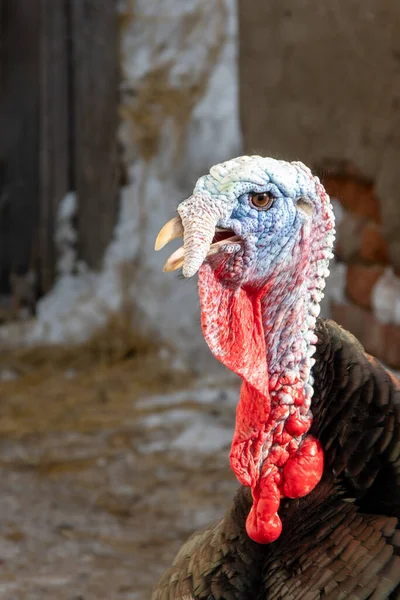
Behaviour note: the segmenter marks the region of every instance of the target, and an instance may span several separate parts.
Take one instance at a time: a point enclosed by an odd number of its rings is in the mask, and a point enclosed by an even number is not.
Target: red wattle
[[[308,435],[304,440],[296,454],[288,459],[283,469],[283,478],[282,491],[285,496],[291,498],[296,498],[304,496],[310,492],[318,483],[322,476],[324,465],[324,457],[322,448],[318,440]]]
[[[267,477],[261,477],[257,483],[252,487],[253,505],[246,521],[246,530],[250,538],[259,543],[270,543],[276,540],[280,535],[282,528],[282,524],[278,514],[280,503],[281,494],[277,484],[280,480],[280,475],[279,470],[275,467],[269,473]]]
[[[243,381],[240,396],[240,400],[237,407],[236,416],[236,425],[231,448],[230,457],[231,467],[240,482],[244,485],[253,487],[258,480],[259,474],[259,463],[261,459],[261,452],[267,436],[264,426],[268,420],[270,412],[270,407],[269,396],[260,393],[252,386]]]
[[[311,422],[310,418],[305,418],[301,419],[297,413],[294,413],[288,417],[285,424],[285,428],[286,432],[292,436],[300,436],[307,432],[310,428]]]
[[[204,336],[212,352],[224,365],[239,375],[243,381],[236,417],[236,424],[230,455],[231,466],[239,481],[252,489],[253,505],[246,522],[246,530],[249,536],[258,543],[271,543],[279,537],[282,527],[278,513],[281,497],[297,498],[306,495],[317,485],[323,473],[323,451],[318,441],[310,436],[304,437],[312,423],[311,415],[301,415],[301,409],[304,403],[304,382],[295,378],[289,381],[284,373],[270,384],[267,369],[265,340],[261,312],[261,295],[249,292],[241,287],[229,287],[207,263],[200,268],[199,287],[202,315],[202,325]],[[293,397],[293,404],[279,403],[279,394],[282,390]],[[272,390],[276,391],[272,403],[270,394]]]
[[[260,511],[256,504],[253,505],[246,521],[246,531],[250,538],[254,541],[261,544],[266,544],[274,542],[280,535],[282,530],[282,523],[277,513],[267,516],[260,514]]]

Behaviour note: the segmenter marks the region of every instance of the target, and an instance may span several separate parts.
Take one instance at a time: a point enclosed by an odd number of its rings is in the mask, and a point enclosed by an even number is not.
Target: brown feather
[[[400,509],[400,383],[374,359],[365,353],[361,345],[354,337],[332,321],[318,320],[316,330],[318,341],[313,372],[315,381],[312,408],[314,418],[311,433],[320,439],[325,451],[325,470],[322,480],[310,494],[303,498],[283,501],[280,510],[284,530],[277,541],[267,546],[258,545],[249,539],[245,531],[245,520],[251,506],[251,496],[248,489],[239,489],[231,509],[222,521],[193,535],[179,552],[172,566],[162,577],[154,589],[153,600],[317,600],[363,600],[370,599],[381,600],[400,597],[400,532],[397,528]]]

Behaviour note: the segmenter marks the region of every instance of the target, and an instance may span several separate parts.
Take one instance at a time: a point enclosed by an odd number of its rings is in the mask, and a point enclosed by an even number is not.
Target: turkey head
[[[334,242],[334,218],[329,198],[319,181],[303,163],[293,163],[255,156],[243,156],[212,167],[209,174],[198,179],[192,195],[178,206],[178,216],[164,226],[157,239],[156,249],[160,249],[170,240],[183,235],[184,245],[169,258],[163,270],[169,271],[182,267],[184,277],[191,277],[198,271],[202,327],[205,339],[216,358],[243,379],[230,456],[231,466],[239,481],[252,489],[253,506],[246,523],[247,534],[258,543],[273,542],[281,533],[281,522],[278,513],[281,497],[297,498],[308,494],[320,480],[323,470],[323,453],[318,441],[307,434],[312,423],[311,402],[313,391],[312,366],[316,340],[314,330]]]

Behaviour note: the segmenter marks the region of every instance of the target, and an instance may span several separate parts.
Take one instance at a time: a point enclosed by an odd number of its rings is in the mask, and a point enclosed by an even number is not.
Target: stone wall
[[[374,181],[381,205],[383,233],[388,242],[391,259],[396,268],[400,269],[400,110],[400,4],[395,0],[366,0],[362,4],[357,0],[349,0],[343,3],[312,0],[239,0],[239,44],[240,111],[245,151],[301,160],[311,166],[318,164],[325,158],[351,161],[367,177]]]
[[[322,176],[322,180],[329,194],[339,199],[343,210],[337,225],[336,260],[346,265],[345,273],[344,298],[331,300],[331,314],[334,319],[356,335],[369,353],[377,357],[393,368],[400,369],[400,280],[399,273],[391,261],[388,244],[383,234],[380,202],[373,182],[365,179],[353,166],[340,165],[329,165],[329,175]]]
[[[400,38],[397,34],[400,26],[400,4],[394,0],[367,0],[361,4],[356,0],[341,3],[312,0],[239,0],[239,47],[240,113],[245,153],[256,153],[289,159],[301,160],[313,168],[323,165],[324,180],[331,195],[340,199],[344,210],[339,229],[337,252],[346,273],[344,298],[335,288],[336,278],[328,281],[328,292],[334,297],[333,317],[356,334],[369,351],[396,368],[400,368],[400,184]]]

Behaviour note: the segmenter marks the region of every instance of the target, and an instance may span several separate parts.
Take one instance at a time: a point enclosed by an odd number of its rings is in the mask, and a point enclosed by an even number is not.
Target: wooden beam
[[[32,267],[31,259],[38,216],[38,198],[39,194],[38,175],[39,133],[39,72],[40,0],[1,0],[0,7],[1,32],[0,59],[0,75],[1,79],[0,96],[0,288],[3,293],[8,292],[11,272],[22,276]]]
[[[71,24],[73,44],[73,110],[74,132],[74,167],[78,206],[79,255],[91,268],[100,268],[104,251],[111,238],[115,225],[118,203],[119,174],[117,150],[119,60],[118,17],[115,0],[71,0]]]
[[[56,251],[54,243],[55,221],[58,208],[61,201],[70,188],[69,175],[69,108],[68,104],[69,84],[68,32],[66,3],[62,0],[41,0],[41,82],[40,127],[41,144],[40,149],[40,205],[38,235],[40,280],[42,292],[47,292],[53,283],[55,274]]]

